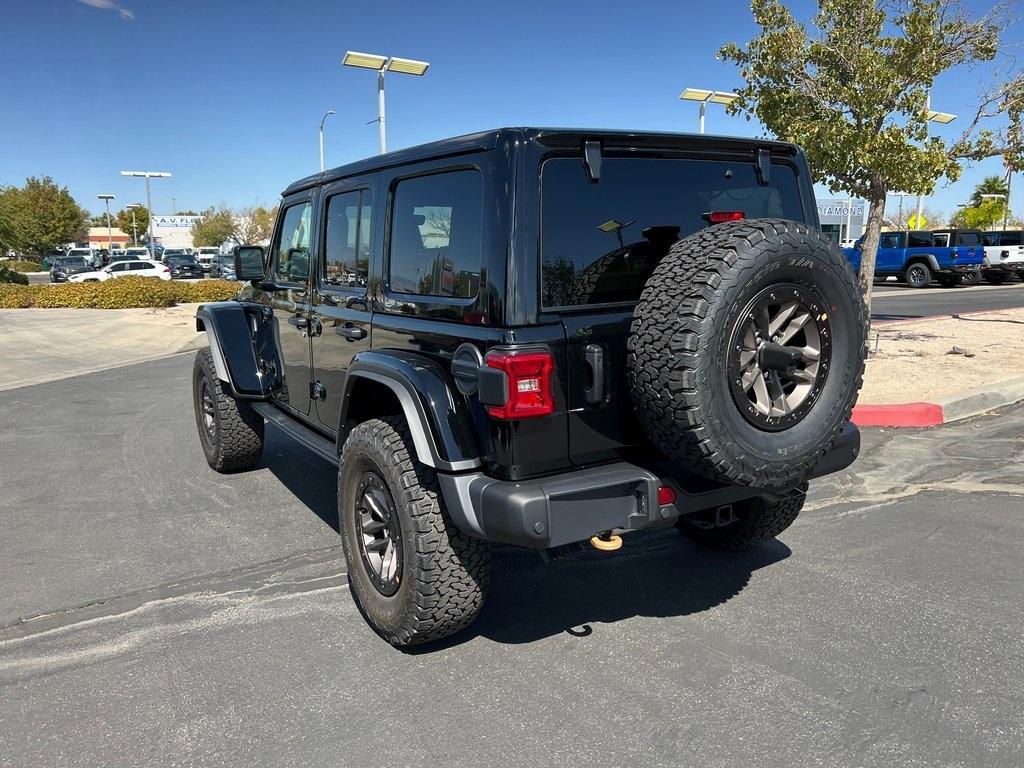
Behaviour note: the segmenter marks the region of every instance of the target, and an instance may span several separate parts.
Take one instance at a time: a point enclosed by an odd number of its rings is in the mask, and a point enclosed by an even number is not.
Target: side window
[[[287,282],[306,282],[309,272],[309,259],[311,239],[311,224],[312,206],[308,201],[287,208],[284,212],[282,224],[273,248],[274,268],[276,277]]]
[[[933,237],[933,247],[949,247],[950,237],[946,232],[941,234],[935,234]]]
[[[396,292],[457,298],[471,298],[478,293],[482,247],[482,207],[483,185],[480,173],[475,170],[460,170],[400,181],[395,188],[392,211],[389,277],[390,288]]]
[[[341,193],[328,199],[322,280],[326,286],[352,288],[366,287],[367,282],[369,257],[372,238],[372,221],[371,198],[368,190]]]
[[[133,262],[120,262],[112,265],[111,270],[115,272],[119,272],[126,271],[128,265]]]
[[[910,231],[908,234],[908,247],[931,247],[932,243],[931,233],[919,231]]]
[[[975,246],[980,244],[980,235],[976,232],[962,232],[957,234],[956,243],[957,245],[970,246]]]
[[[901,239],[899,233],[883,233],[881,236],[879,246],[881,248],[896,248],[900,247],[900,241]]]
[[[982,234],[981,238],[983,246],[999,246],[999,233],[991,232],[987,232]]]
[[[1008,246],[1020,246],[1022,243],[1022,231],[1009,231],[1001,233],[1001,245]]]

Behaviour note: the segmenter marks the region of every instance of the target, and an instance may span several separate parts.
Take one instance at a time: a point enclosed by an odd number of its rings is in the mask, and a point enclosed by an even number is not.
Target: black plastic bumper
[[[668,523],[682,515],[719,507],[755,497],[774,497],[774,492],[743,486],[720,486],[697,491],[689,490],[642,467],[626,462],[619,462],[528,481],[499,481],[480,473],[438,475],[447,508],[457,526],[469,535],[493,541],[539,549],[544,549],[587,539],[596,534],[611,530],[628,531]],[[832,448],[819,462],[807,479],[836,472],[851,465],[858,455],[860,444],[859,429],[849,422]],[[658,505],[658,487],[669,484],[676,492],[675,504]]]

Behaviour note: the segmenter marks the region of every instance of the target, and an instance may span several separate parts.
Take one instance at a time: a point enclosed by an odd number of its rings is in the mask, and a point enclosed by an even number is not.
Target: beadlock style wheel
[[[381,477],[374,472],[370,471],[364,473],[357,487],[356,510],[360,532],[359,545],[362,561],[371,582],[382,595],[391,596],[397,591],[402,577],[403,561],[400,525],[390,493]]]

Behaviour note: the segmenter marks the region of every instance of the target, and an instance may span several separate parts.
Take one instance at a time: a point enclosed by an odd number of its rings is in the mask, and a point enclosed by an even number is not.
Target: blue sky
[[[500,125],[551,125],[696,131],[697,106],[677,99],[684,86],[730,89],[741,84],[735,67],[715,60],[714,53],[727,40],[747,41],[755,32],[747,3],[740,0],[655,2],[452,2],[252,0],[232,3],[219,0],[3,0],[0,54],[0,184],[21,183],[29,175],[49,175],[69,187],[79,203],[98,212],[97,193],[114,193],[117,206],[144,198],[143,180],[120,178],[119,169],[169,170],[174,178],[153,183],[155,210],[198,209],[223,202],[231,206],[275,202],[281,188],[318,168],[317,126],[324,110],[335,109],[326,129],[327,165],[332,166],[373,154],[377,147],[374,73],[339,66],[346,48],[430,60],[431,67],[425,79],[393,74],[388,81],[388,138],[391,149]],[[987,69],[947,73],[934,85],[933,108],[966,115],[978,90],[993,74]],[[1002,172],[997,158],[969,168],[960,182],[935,193],[933,206],[951,212],[983,175]],[[707,121],[708,133],[759,135],[759,127],[711,105]],[[1020,24],[1006,31],[1007,52],[1021,57],[1024,32]],[[798,15],[809,16],[815,5],[802,1],[791,4]],[[992,3],[968,2],[973,11],[985,11]],[[957,122],[936,130],[957,136]]]

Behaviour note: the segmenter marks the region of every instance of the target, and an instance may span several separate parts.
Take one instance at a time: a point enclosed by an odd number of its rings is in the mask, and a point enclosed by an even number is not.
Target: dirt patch
[[[930,402],[988,384],[1024,376],[1024,309],[1008,309],[966,315],[873,325],[869,342],[870,353],[859,402],[867,404]]]

